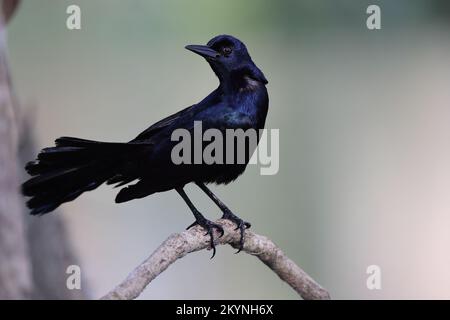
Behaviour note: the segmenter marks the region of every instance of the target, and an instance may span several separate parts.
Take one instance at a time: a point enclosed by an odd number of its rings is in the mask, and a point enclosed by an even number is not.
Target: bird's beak
[[[207,46],[203,45],[186,45],[185,48],[207,59],[213,59],[219,57],[219,53],[213,49]]]

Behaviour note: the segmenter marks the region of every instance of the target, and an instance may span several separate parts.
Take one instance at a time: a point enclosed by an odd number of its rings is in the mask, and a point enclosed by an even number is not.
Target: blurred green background
[[[332,298],[450,298],[450,71],[450,2],[442,0],[352,1],[276,1],[106,0],[38,1],[24,0],[9,28],[10,59],[13,79],[20,102],[33,116],[39,147],[50,146],[58,136],[72,136],[109,141],[126,141],[159,119],[200,100],[217,86],[217,81],[206,62],[182,48],[187,44],[200,44],[219,34],[232,34],[245,42],[253,59],[269,80],[270,108],[266,128],[280,128],[280,172],[273,176],[260,176],[257,166],[250,166],[245,174],[232,185],[212,188],[236,213],[253,224],[254,231],[269,236],[295,261],[331,292]],[[102,187],[62,207],[72,240],[81,259],[83,275],[87,277],[91,297],[98,297],[110,290],[157,247],[170,233],[182,230],[193,221],[192,214],[174,191],[119,205],[114,204],[115,190]],[[292,299],[298,296],[254,257],[244,254],[234,255],[231,248],[221,246],[215,259],[210,260],[210,251],[192,254],[174,264],[147,288],[141,298],[203,298]],[[220,216],[218,209],[193,186],[187,190],[201,210],[212,219]],[[71,4],[80,5],[82,14],[82,30],[72,32],[66,28],[66,7]],[[366,28],[366,8],[370,3],[381,6],[382,30],[371,31]],[[373,264],[379,265],[382,273],[382,289],[370,291],[366,286],[366,267]]]

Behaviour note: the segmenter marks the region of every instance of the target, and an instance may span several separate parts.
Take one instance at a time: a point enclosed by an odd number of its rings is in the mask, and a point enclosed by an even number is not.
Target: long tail
[[[103,183],[117,174],[123,164],[124,155],[135,146],[125,143],[115,143],[101,142],[69,137],[61,137],[55,141],[55,147],[45,148],[38,155],[37,160],[28,163],[25,168],[32,177],[22,185],[22,191],[25,196],[31,197],[27,203],[32,215],[41,215],[52,211],[63,203],[74,200],[84,192],[92,190],[98,187]]]

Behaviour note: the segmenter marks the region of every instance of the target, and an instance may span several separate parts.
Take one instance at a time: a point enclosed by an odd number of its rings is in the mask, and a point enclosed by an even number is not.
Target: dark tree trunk
[[[15,101],[11,83],[7,57],[6,33],[5,26],[17,7],[19,0],[2,0],[0,10],[0,63],[0,299],[82,299],[84,290],[69,290],[66,285],[67,276],[66,271],[68,266],[77,264],[61,218],[55,214],[40,218],[29,216],[23,204],[24,200],[20,194],[19,189],[20,181],[26,177],[19,172],[18,163],[22,166],[25,161],[34,158],[36,152],[31,127],[25,117],[19,117],[19,109]],[[19,159],[19,143],[21,162]]]
[[[64,224],[61,218],[58,214],[60,210],[55,211],[48,215],[42,217],[30,216],[27,209],[24,208],[24,214],[27,232],[27,239],[30,255],[32,274],[33,289],[31,298],[36,299],[83,299],[85,296],[85,281],[82,281],[82,290],[71,290],[67,289],[66,282],[68,275],[66,272],[68,266],[73,265],[80,265],[71,246]],[[22,168],[26,162],[35,157],[37,151],[35,145],[31,121],[32,117],[28,115],[23,117],[21,123],[21,140],[19,152]],[[23,180],[27,178],[24,173]]]
[[[20,196],[18,192],[19,186],[17,154],[18,134],[16,113],[14,109],[10,83],[10,77],[7,62],[7,55],[5,21],[13,12],[9,12],[7,18],[0,14],[0,298],[7,299],[17,299],[26,298],[32,290],[31,272],[23,213]],[[2,8],[8,7],[7,2],[12,3],[10,0],[2,3]]]

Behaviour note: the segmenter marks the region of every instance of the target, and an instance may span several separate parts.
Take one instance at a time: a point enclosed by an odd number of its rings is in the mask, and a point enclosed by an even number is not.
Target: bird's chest
[[[259,92],[249,91],[243,91],[238,94],[229,102],[230,108],[230,112],[226,116],[228,119],[227,123],[230,125],[242,126],[242,129],[248,128],[259,129],[263,129],[268,109],[267,99],[264,99]]]

